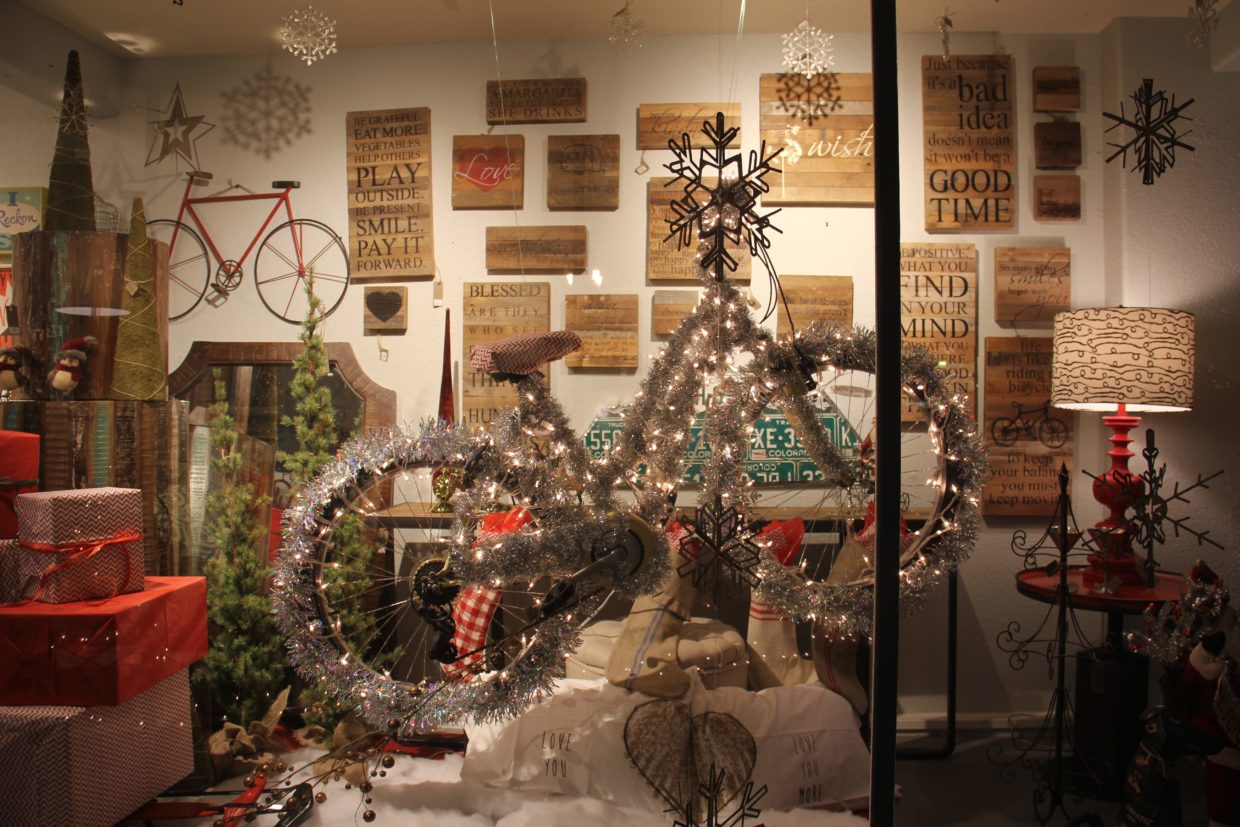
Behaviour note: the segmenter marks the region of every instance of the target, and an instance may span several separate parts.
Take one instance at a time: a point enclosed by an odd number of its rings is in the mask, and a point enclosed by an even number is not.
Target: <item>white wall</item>
[[[1144,23],[1114,36],[954,35],[954,52],[1013,54],[1019,173],[1018,227],[1012,234],[938,234],[937,240],[972,241],[979,246],[979,346],[987,335],[1012,335],[993,322],[993,248],[1017,242],[1072,247],[1075,306],[1095,306],[1117,299],[1105,275],[1116,268],[1113,255],[1149,257],[1173,291],[1155,297],[1156,302],[1199,311],[1202,342],[1217,346],[1218,367],[1199,371],[1199,409],[1167,433],[1168,456],[1240,470],[1222,424],[1235,390],[1209,389],[1212,377],[1226,375],[1228,310],[1234,306],[1234,220],[1226,190],[1240,183],[1225,131],[1239,124],[1234,77],[1212,76],[1181,47],[1157,55],[1157,76],[1184,80],[1185,94],[1199,93],[1201,150],[1149,193],[1132,193],[1105,164],[1100,112],[1118,105],[1115,95],[1102,92],[1115,39],[1124,45],[1124,89],[1133,86],[1154,50],[1131,51]],[[190,111],[221,122],[221,95],[266,63],[312,88],[312,132],[268,161],[225,144],[222,126],[199,143],[203,168],[258,189],[277,178],[299,178],[296,211],[346,231],[344,112],[424,105],[432,109],[435,248],[453,318],[453,356],[461,354],[461,282],[487,279],[483,257],[484,227],[514,222],[508,211],[452,211],[449,161],[452,135],[484,132],[483,88],[497,73],[491,44],[449,45],[347,50],[309,69],[285,55],[127,61],[121,88],[108,91],[122,103],[120,116],[96,124],[92,139],[97,187],[117,205],[143,194],[149,217],[172,216],[183,187],[171,164],[144,168],[148,121],[165,106],[174,82],[180,81]],[[563,325],[563,297],[568,292],[637,292],[641,295],[639,336],[643,359],[657,349],[649,334],[649,297],[654,287],[645,283],[645,177],[636,174],[635,109],[642,102],[738,99],[742,103],[745,149],[757,144],[758,73],[780,70],[778,36],[746,36],[738,51],[731,36],[648,40],[640,50],[622,54],[599,40],[500,44],[500,68],[505,78],[579,74],[588,78],[590,120],[582,124],[509,127],[526,138],[526,194],[520,224],[579,223],[589,227],[589,264],[605,275],[601,289],[580,278],[571,289],[561,277],[529,276],[552,283],[552,325]],[[1038,521],[990,521],[961,580],[961,711],[982,717],[1042,707],[1048,683],[1040,663],[1013,674],[993,642],[1009,620],[1036,625],[1042,608],[1017,596],[1011,582],[1020,562],[1007,550],[1013,528],[1042,529]],[[1083,218],[1078,224],[1038,224],[1030,218],[1032,158],[1031,68],[1050,64],[1080,65],[1083,84]],[[413,422],[437,410],[443,313],[431,307],[431,283],[409,282],[411,315],[407,335],[381,339],[391,358],[380,360],[377,339],[361,334],[361,290],[354,289],[327,325],[328,339],[350,341],[364,368],[375,380],[398,391],[400,418]],[[771,254],[781,272],[853,275],[857,322],[873,319],[872,209],[787,208]],[[549,214],[545,209],[546,135],[613,132],[621,134],[621,206],[617,212]],[[921,212],[920,56],[938,51],[938,37],[923,35],[901,38],[901,162],[904,239],[926,240]],[[203,307],[172,327],[171,358],[174,367],[194,340],[293,340],[297,331],[263,310],[250,280],[220,310]],[[943,707],[943,602],[941,595],[903,629],[902,702],[907,712],[932,715]],[[0,106],[18,126],[5,143],[19,150],[0,154],[0,181],[24,184],[45,179],[54,129],[52,110],[0,86]],[[552,369],[557,394],[581,430],[601,405],[630,398],[642,375],[570,373],[558,362]],[[1236,542],[1231,481],[1205,498],[1202,522]],[[839,34],[834,41],[839,71],[869,71],[868,35]],[[1096,424],[1081,422],[1078,467],[1103,468],[1103,443]],[[1084,486],[1078,486],[1077,513],[1089,523],[1097,517]],[[1116,203],[1130,199],[1133,216],[1114,231]],[[669,153],[648,152],[653,175]],[[1158,24],[1174,31],[1157,42],[1183,40],[1175,25]],[[243,243],[243,226],[219,234]],[[1138,277],[1124,270],[1124,289]],[[1214,444],[1189,436],[1209,433]],[[1231,236],[1216,229],[1230,220]],[[83,67],[89,94],[91,65]]]

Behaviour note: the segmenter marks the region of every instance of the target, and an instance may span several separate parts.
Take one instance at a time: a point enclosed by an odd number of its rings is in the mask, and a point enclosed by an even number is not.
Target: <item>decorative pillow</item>
[[[543,333],[526,334],[470,347],[470,365],[479,372],[524,375],[532,374],[543,364],[560,359],[564,356],[579,349],[583,345],[580,338],[575,332],[562,330]]]

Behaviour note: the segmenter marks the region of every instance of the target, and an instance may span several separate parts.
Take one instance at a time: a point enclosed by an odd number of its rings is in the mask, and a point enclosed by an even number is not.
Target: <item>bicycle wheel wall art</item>
[[[289,324],[300,324],[308,311],[305,282],[313,274],[316,294],[320,300],[327,316],[341,304],[350,281],[348,255],[341,237],[326,223],[294,216],[290,193],[301,185],[296,181],[272,181],[272,192],[254,193],[232,183],[217,194],[191,198],[192,187],[210,182],[212,174],[196,171],[187,174],[187,182],[176,219],[157,219],[148,223],[148,235],[169,245],[169,320],[184,318],[204,302],[216,308],[242,285],[245,262],[253,255],[253,279],[260,299],[268,311]],[[214,239],[200,209],[208,205],[224,205],[255,201],[273,201],[272,208],[238,257],[226,257]]]

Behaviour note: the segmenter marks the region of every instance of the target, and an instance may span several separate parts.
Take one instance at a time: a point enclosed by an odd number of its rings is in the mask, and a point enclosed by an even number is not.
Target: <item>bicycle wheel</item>
[[[304,319],[309,307],[305,293],[305,281],[307,274],[313,273],[316,293],[322,304],[324,316],[330,315],[341,303],[349,284],[348,256],[341,238],[327,225],[315,220],[296,219],[278,226],[269,233],[257,251],[254,264],[255,284],[264,306],[273,314],[290,324],[300,324]]]
[[[1068,430],[1066,425],[1062,420],[1052,417],[1047,417],[1040,422],[1038,428],[1039,440],[1047,447],[1053,449],[1061,448],[1067,442]]]
[[[648,585],[652,536],[648,529],[612,514],[588,520],[562,518],[563,505],[531,502],[514,531],[496,532],[490,505],[508,489],[495,440],[487,436],[469,436],[461,429],[437,427],[417,437],[399,432],[355,440],[342,448],[341,457],[303,491],[289,510],[273,600],[295,664],[306,678],[326,684],[336,696],[358,702],[362,716],[377,727],[396,722],[408,732],[516,714],[547,690],[582,627],[612,595],[634,582]],[[469,472],[449,526],[413,530],[416,542],[392,545],[376,567],[374,546],[362,546],[342,534],[342,526],[375,510],[375,488],[399,478],[406,497],[429,503],[428,469]],[[548,537],[574,527],[578,555],[547,554]]]
[[[168,293],[169,321],[176,320],[189,314],[200,303],[208,288],[211,277],[210,258],[206,247],[199,235],[186,224],[173,220],[160,219],[147,222],[147,232],[149,238],[169,244]]]
[[[1005,417],[1001,417],[994,420],[991,427],[991,435],[995,443],[1002,447],[1009,447],[1015,444],[1019,431],[1014,419]]]

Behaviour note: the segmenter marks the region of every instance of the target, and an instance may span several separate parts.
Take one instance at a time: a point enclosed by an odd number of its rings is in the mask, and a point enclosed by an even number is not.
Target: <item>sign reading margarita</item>
[[[825,477],[802,445],[792,425],[783,413],[773,408],[767,408],[754,424],[745,460],[745,471],[757,484],[780,484],[821,482]],[[704,412],[698,411],[691,424],[683,480],[688,483],[701,483],[704,466],[708,463],[711,455],[711,446],[705,439]],[[617,411],[605,410],[591,425],[585,436],[586,449],[595,457],[601,457],[615,443],[626,423]],[[835,410],[822,410],[819,414],[819,421],[840,451],[855,451],[861,441],[846,419]]]

